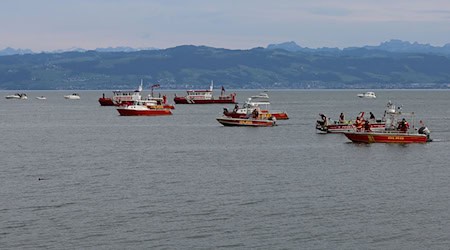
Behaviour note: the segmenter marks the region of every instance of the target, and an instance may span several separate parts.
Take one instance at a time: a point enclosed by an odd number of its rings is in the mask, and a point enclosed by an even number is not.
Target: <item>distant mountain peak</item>
[[[437,53],[450,54],[450,45],[448,44],[441,47],[437,46],[433,46],[428,43],[422,44],[416,41],[413,42],[405,41],[398,39],[393,39],[381,43],[377,46],[364,46],[363,48],[367,49],[371,49],[382,50],[392,52],[401,52],[424,53]]]
[[[16,49],[9,47],[6,48],[0,51],[0,56],[10,55],[14,55],[19,54],[19,55],[30,54],[34,53],[34,52],[28,49]]]
[[[277,44],[269,44],[267,47],[267,49],[283,49],[289,51],[299,51],[303,49],[302,47],[297,44],[297,43],[293,41],[288,41],[290,42],[285,42]]]

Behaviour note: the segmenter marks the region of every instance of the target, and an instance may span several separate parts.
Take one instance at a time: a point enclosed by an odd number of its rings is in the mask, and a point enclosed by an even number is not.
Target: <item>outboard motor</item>
[[[430,136],[430,130],[425,126],[421,126],[423,127],[419,128],[418,132],[419,134],[423,134],[427,136],[427,141],[431,141]]]

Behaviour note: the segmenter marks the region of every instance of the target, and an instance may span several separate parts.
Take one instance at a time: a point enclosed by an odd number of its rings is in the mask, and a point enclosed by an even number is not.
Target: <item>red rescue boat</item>
[[[225,96],[225,89],[222,87],[221,95],[217,98],[213,98],[213,84],[211,81],[210,90],[188,90],[186,96],[180,97],[175,96],[174,100],[175,104],[233,104],[237,103],[236,100],[236,94],[234,93]]]
[[[174,105],[167,103],[167,99],[166,95],[161,96],[159,93],[159,97],[154,97],[153,92],[154,88],[159,88],[160,86],[159,84],[155,84],[151,86],[151,94],[148,95],[146,99],[143,99],[141,93],[143,89],[143,82],[141,79],[141,84],[137,90],[129,91],[113,91],[113,95],[112,98],[105,97],[105,94],[98,100],[101,106],[114,106],[129,105],[133,105],[135,101],[143,100],[146,101],[156,101],[156,105],[160,105],[167,109],[175,109]]]
[[[370,128],[366,131],[360,131],[346,132],[344,133],[347,138],[353,142],[368,143],[422,143],[431,142],[429,129],[426,127],[422,121],[420,121],[420,127],[417,131],[414,127],[414,113],[401,113],[404,115],[409,115],[411,116],[413,127],[412,125],[412,129],[404,117],[400,122],[396,123],[397,127],[390,126],[384,131],[375,132],[370,130]]]
[[[113,95],[111,98],[107,97],[105,97],[105,94],[98,100],[101,106],[116,106],[123,105],[127,104],[130,105],[134,103],[134,101],[137,101],[141,99],[141,94],[139,93],[143,90],[142,89],[141,85],[138,90],[128,91],[124,91],[116,90],[118,91],[113,91]]]
[[[353,142],[368,143],[425,143],[431,141],[426,134],[412,133],[408,133],[392,132],[387,131],[383,132],[346,132],[344,133],[347,138]]]

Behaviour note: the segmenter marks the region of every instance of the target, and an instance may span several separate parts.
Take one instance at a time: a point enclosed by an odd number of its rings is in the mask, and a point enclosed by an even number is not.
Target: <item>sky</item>
[[[315,48],[324,47],[335,47],[342,48],[354,46],[375,45],[393,39],[430,44],[436,46],[442,46],[450,42],[450,0],[283,0],[119,0],[0,0],[0,50],[7,47],[47,51],[77,47],[87,49],[126,46],[136,48],[166,48],[189,44],[232,49],[247,49],[257,47],[265,47],[269,44],[293,41],[303,47]]]

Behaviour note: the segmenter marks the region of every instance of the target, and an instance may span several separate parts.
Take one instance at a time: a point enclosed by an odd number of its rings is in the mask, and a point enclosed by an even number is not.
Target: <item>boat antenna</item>
[[[138,90],[140,93],[143,89],[143,79],[141,79],[141,82],[139,86]]]

